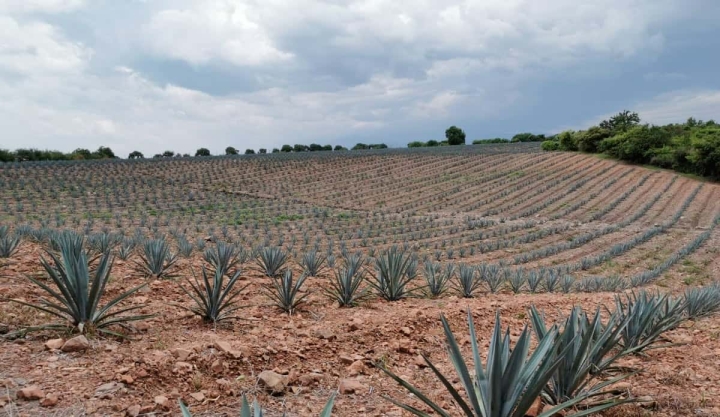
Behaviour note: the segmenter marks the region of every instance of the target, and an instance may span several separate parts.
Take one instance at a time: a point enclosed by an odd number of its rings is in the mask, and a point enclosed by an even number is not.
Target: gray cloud
[[[401,146],[414,139],[439,138],[447,124],[460,124],[472,135],[495,135],[507,132],[576,124],[597,114],[615,111],[616,102],[639,106],[655,121],[705,114],[716,110],[717,80],[695,74],[693,67],[666,69],[653,64],[674,55],[673,36],[691,36],[699,3],[708,8],[702,16],[717,13],[715,3],[702,1],[689,6],[679,0],[598,0],[578,5],[574,0],[530,1],[359,0],[355,1],[280,0],[248,1],[214,0],[201,1],[137,0],[125,3],[96,3],[78,0],[10,1],[0,4],[0,69],[0,128],[4,133],[0,147],[36,146],[68,150],[109,145],[123,156],[136,148],[148,154],[170,149],[189,153],[202,144],[217,153],[230,144],[240,149],[279,146],[285,143],[334,143],[352,140],[380,141]],[[603,107],[594,97],[606,96],[608,83],[617,89],[615,98]],[[581,120],[567,120],[564,111],[586,109]],[[570,81],[587,88],[587,95],[574,95]],[[669,76],[675,93],[661,90]],[[638,90],[638,79],[653,86]],[[656,96],[668,105],[651,106]]]

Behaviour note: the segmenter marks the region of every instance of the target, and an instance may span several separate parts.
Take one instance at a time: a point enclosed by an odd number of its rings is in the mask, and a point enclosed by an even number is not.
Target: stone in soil
[[[87,350],[90,346],[89,342],[84,335],[80,335],[70,339],[63,344],[61,350],[68,353],[73,352],[79,352]]]
[[[264,386],[266,390],[272,394],[277,395],[284,393],[287,383],[287,377],[284,376],[272,371],[267,370],[260,373],[258,377],[260,384]]]
[[[30,401],[43,399],[45,396],[44,392],[36,385],[32,385],[21,389],[17,391],[17,398],[20,399]]]

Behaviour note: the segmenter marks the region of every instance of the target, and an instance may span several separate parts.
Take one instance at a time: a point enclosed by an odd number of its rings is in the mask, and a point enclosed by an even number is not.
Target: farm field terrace
[[[21,237],[18,249],[8,258],[0,258],[0,322],[6,334],[51,321],[49,315],[7,300],[38,301],[44,292],[26,278],[47,279],[40,260],[59,231],[71,230],[85,236],[86,247],[99,253],[109,248],[115,259],[107,289],[109,298],[149,281],[139,266],[145,241],[164,238],[177,259],[166,278],[154,279],[124,302],[153,317],[136,323],[130,341],[99,336],[90,338],[91,349],[80,355],[45,349],[47,339],[73,336],[46,330],[0,341],[0,383],[9,394],[32,384],[59,398],[56,404],[20,400],[12,395],[0,398],[9,415],[124,415],[134,410],[161,415],[179,415],[178,397],[197,415],[237,415],[243,394],[260,401],[268,415],[317,415],[343,379],[358,383],[356,392],[337,395],[333,415],[406,415],[382,395],[418,405],[407,392],[371,364],[381,362],[453,411],[451,398],[418,357],[423,352],[442,370],[454,375],[445,351],[439,315],[444,313],[467,354],[467,310],[473,314],[481,348],[486,350],[497,309],[514,339],[529,321],[529,306],[534,305],[550,320],[562,320],[576,304],[588,311],[615,307],[615,295],[642,288],[680,296],[686,289],[712,284],[720,272],[720,186],[664,171],[647,169],[579,153],[541,152],[535,143],[413,149],[123,161],[0,164],[0,226],[7,226],[6,234]],[[675,345],[621,358],[622,365],[642,370],[624,381],[642,402],[609,410],[605,415],[720,415],[720,320],[714,316],[684,323],[664,336]],[[322,292],[348,255],[361,252],[370,279],[375,259],[394,247],[417,260],[417,277],[408,286],[423,287],[425,262],[437,263],[440,271],[454,265],[453,285],[461,269],[473,266],[479,283],[468,295],[453,286],[439,297],[415,296],[391,302],[374,295],[353,308],[340,308]],[[241,319],[209,325],[178,305],[190,306],[192,301],[179,285],[208,265],[203,253],[219,243],[234,244],[240,251]],[[305,305],[289,315],[279,310],[262,291],[271,281],[260,269],[256,258],[263,247],[285,251],[296,278],[303,273],[303,257],[311,252],[324,261],[322,269],[304,283]],[[256,380],[265,369],[289,376],[284,395],[269,395]],[[169,400],[157,405],[158,396]]]

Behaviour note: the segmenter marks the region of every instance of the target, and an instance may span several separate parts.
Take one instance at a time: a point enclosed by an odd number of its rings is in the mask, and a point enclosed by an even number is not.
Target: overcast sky
[[[720,0],[251,0],[0,0],[0,148],[34,147],[64,150],[110,146],[122,158],[135,149],[148,155],[168,150],[191,153],[203,145],[216,155],[230,145],[241,150],[278,147],[286,143],[352,144],[364,142],[403,146],[414,140],[443,139],[445,128],[455,123],[466,131],[469,139],[511,136],[517,132],[553,133],[565,128],[583,128],[625,108],[637,111],[645,121],[659,123],[682,121],[688,117],[720,119]]]

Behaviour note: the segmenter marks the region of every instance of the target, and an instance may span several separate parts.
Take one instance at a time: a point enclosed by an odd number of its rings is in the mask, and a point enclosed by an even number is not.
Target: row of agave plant
[[[560,324],[547,325],[544,316],[532,306],[529,313],[538,345],[530,354],[531,333],[526,326],[513,348],[510,343],[510,330],[502,331],[498,311],[485,366],[480,357],[478,340],[469,311],[468,322],[474,368],[472,375],[447,320],[441,317],[449,355],[463,389],[457,389],[443,373],[425,356],[427,366],[439,380],[463,415],[488,417],[523,416],[538,398],[551,407],[541,415],[549,416],[563,410],[575,410],[577,415],[588,415],[632,400],[623,393],[612,389],[612,385],[630,375],[616,366],[618,358],[658,347],[664,333],[677,327],[685,320],[707,316],[720,310],[720,285],[687,290],[680,298],[643,291],[616,296],[615,308],[603,324],[600,308],[591,317],[578,307]],[[21,300],[11,300],[35,308],[58,318],[61,322],[25,329],[21,334],[29,330],[69,328],[73,331],[123,337],[119,329],[128,329],[131,322],[152,317],[147,314],[129,315],[144,306],[119,306],[121,302],[147,284],[132,288],[100,306],[113,264],[110,252],[92,256],[83,247],[83,237],[73,233],[63,233],[56,242],[56,249],[49,248],[41,262],[51,282],[28,276],[30,281],[45,291],[49,297],[36,304]],[[189,286],[180,285],[195,303],[192,307],[183,306],[209,322],[230,320],[243,305],[239,297],[244,288],[235,288],[241,271],[230,272],[237,264],[236,249],[229,245],[218,245],[202,271],[202,279],[188,280]],[[370,281],[372,287],[389,299],[401,298],[414,261],[396,248],[376,260],[376,268]],[[327,294],[348,306],[354,304],[362,294],[363,259],[357,254],[344,260],[333,284],[326,289]],[[274,283],[265,287],[280,305],[297,305],[305,295],[300,296],[289,269],[281,277],[266,269]],[[446,416],[451,415],[421,391],[379,363],[379,368],[411,393],[434,412]],[[417,416],[428,415],[424,410],[388,397],[390,401]],[[268,258],[281,256],[281,252],[268,248],[260,256],[267,259],[258,263],[263,267]],[[328,402],[321,415],[328,416],[333,408],[334,395]],[[240,415],[250,415],[251,409],[244,398]],[[252,412],[262,416],[262,408],[256,402]],[[188,408],[181,404],[183,414],[189,415]],[[461,267],[458,275],[470,274]]]

